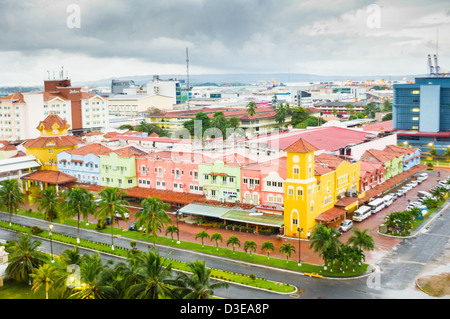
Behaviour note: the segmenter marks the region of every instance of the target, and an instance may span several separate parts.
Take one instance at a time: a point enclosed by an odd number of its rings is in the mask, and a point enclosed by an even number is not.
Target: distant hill
[[[213,74],[191,75],[189,77],[190,85],[209,83],[215,83],[219,85],[230,84],[247,84],[245,85],[255,84],[259,81],[270,81],[274,79],[279,83],[306,82],[315,82],[344,81],[350,80],[354,81],[379,80],[383,79],[387,81],[401,81],[405,76],[408,80],[412,80],[418,75],[403,75],[399,76],[381,75],[355,76],[340,76],[332,75],[328,76],[309,74],[304,74],[296,73],[292,74],[284,73],[261,73],[259,74]],[[134,76],[126,76],[103,79],[93,81],[77,82],[73,81],[71,85],[78,86],[82,86],[87,85],[91,87],[106,86],[111,86],[111,79],[124,80],[133,80],[138,85],[144,85],[153,80],[153,75],[138,75]],[[162,80],[173,78],[178,78],[182,80],[186,80],[186,74],[172,74],[168,75],[159,75]]]

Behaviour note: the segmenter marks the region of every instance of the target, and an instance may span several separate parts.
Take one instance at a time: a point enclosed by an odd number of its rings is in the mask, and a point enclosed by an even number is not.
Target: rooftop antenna
[[[432,55],[428,54],[428,65],[429,73],[430,75],[434,75],[434,68],[432,63],[431,56]]]
[[[50,79],[50,72],[51,71],[47,70],[48,78],[49,81]]]
[[[186,58],[187,76],[187,104],[188,110],[190,109],[189,96],[190,85],[189,82],[189,58],[188,47],[186,47]]]

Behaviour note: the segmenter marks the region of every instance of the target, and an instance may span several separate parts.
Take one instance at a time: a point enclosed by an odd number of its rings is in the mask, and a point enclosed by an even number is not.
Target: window
[[[419,117],[413,117],[412,120],[415,121],[419,121]]]
[[[132,179],[128,179],[128,184],[132,184],[133,182],[133,180]]]
[[[411,94],[420,94],[420,90],[415,90],[411,92],[413,93]]]

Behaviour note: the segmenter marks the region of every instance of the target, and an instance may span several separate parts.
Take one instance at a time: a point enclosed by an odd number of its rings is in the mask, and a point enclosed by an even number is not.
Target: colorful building
[[[79,182],[89,184],[96,185],[100,185],[100,155],[107,155],[111,153],[111,149],[99,143],[93,143],[76,149],[64,151],[57,154],[57,163],[59,171],[60,171],[77,178]]]
[[[100,154],[100,185],[108,187],[116,187],[124,189],[131,188],[137,186],[136,171],[136,157],[140,157],[146,155],[147,153],[133,146],[129,146],[111,152],[108,154]]]
[[[363,161],[376,162],[383,163],[385,171],[385,180],[387,180],[398,175],[403,172],[404,154],[400,155],[396,153],[390,152],[385,150],[381,150],[369,149],[362,155],[360,160]]]
[[[40,122],[37,128],[40,132],[40,136],[36,139],[28,140],[24,145],[26,151],[26,155],[33,155],[42,163],[41,170],[58,170],[57,161],[57,154],[61,152],[77,148],[80,142],[78,138],[68,134],[69,125],[68,122],[57,115],[49,115],[45,120]]]
[[[332,155],[324,154],[318,155],[316,160],[315,152],[319,149],[302,139],[300,139],[285,149],[287,153],[287,177],[285,183],[284,212],[284,235],[289,236],[306,238],[308,234],[319,221],[324,219],[322,215],[333,215],[332,220],[345,217],[346,210],[336,208],[335,204],[348,198],[359,196],[360,162],[349,162]],[[355,200],[351,200],[351,204],[345,204],[348,210],[353,208]]]

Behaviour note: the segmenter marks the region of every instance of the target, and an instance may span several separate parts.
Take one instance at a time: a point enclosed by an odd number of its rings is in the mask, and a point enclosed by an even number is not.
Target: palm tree
[[[257,106],[255,102],[249,102],[246,107],[247,107],[247,112],[250,117],[252,117],[256,114]]]
[[[339,247],[340,243],[339,237],[336,237],[339,235],[339,231],[335,229],[328,228],[319,223],[315,227],[311,235],[311,239],[310,248],[313,248],[315,252],[319,252],[319,256],[321,256],[326,261],[332,256],[336,255]]]
[[[99,204],[100,209],[95,213],[95,217],[100,219],[103,223],[109,216],[111,227],[111,249],[114,250],[114,227],[113,227],[116,214],[120,216],[124,221],[129,215],[129,210],[124,206],[130,204],[121,198],[127,194],[116,187],[107,187],[99,193],[101,200]]]
[[[81,242],[80,241],[79,233],[80,225],[80,217],[87,219],[89,215],[95,212],[96,208],[95,204],[92,200],[92,195],[87,191],[89,190],[75,186],[75,188],[70,189],[67,193],[63,194],[65,199],[62,205],[62,219],[69,217],[77,217],[77,243]]]
[[[132,286],[138,283],[139,281],[141,269],[139,257],[142,252],[136,253],[131,252],[128,254],[126,262],[120,262],[115,265],[113,273],[114,273],[114,278],[112,286],[116,288],[119,293],[120,298],[125,298],[127,289]]]
[[[156,246],[157,231],[161,231],[163,225],[169,225],[172,221],[168,214],[167,214],[166,210],[170,209],[170,205],[161,201],[159,198],[153,197],[149,197],[143,200],[142,203],[143,209],[136,213],[135,217],[137,220],[136,228],[138,229],[143,225],[147,234],[151,230],[154,243],[154,246]]]
[[[96,255],[86,255],[84,256],[80,266],[81,280],[81,286],[73,288],[72,295],[68,298],[73,299],[115,299],[118,295],[118,291],[110,285],[110,270],[109,265],[112,265],[112,260],[104,264],[98,252]]]
[[[6,210],[9,214],[9,225],[11,226],[12,213],[17,213],[17,209],[19,208],[20,204],[23,204],[24,195],[21,191],[18,184],[17,180],[12,179],[10,180],[5,180],[0,183],[1,187],[0,188],[0,208],[6,208]]]
[[[349,238],[347,243],[355,248],[359,249],[360,251],[365,250],[370,250],[368,251],[375,249],[374,241],[372,236],[368,235],[367,233],[370,229],[366,229],[362,231],[356,228],[353,228],[352,231],[354,234]]]
[[[218,251],[218,241],[221,240],[219,241],[223,242],[223,238],[221,233],[216,232],[215,233],[211,235],[210,240],[213,241],[213,239],[216,243],[216,248]]]
[[[175,233],[179,234],[179,229],[174,225],[169,225],[166,229],[165,235],[167,236],[168,233],[172,234],[171,235],[172,242],[174,241],[173,234]]]
[[[38,210],[41,214],[45,209],[45,214],[44,219],[47,220],[47,217],[50,222],[57,216],[62,204],[61,198],[59,197],[55,187],[49,187],[44,189],[39,192],[39,197],[35,202],[39,203]]]
[[[427,206],[428,209],[432,208],[436,208],[438,205],[438,204],[437,200],[434,199],[430,197],[426,197],[428,198],[425,198],[422,202],[423,205]]]
[[[430,191],[430,192],[434,197],[436,199],[439,201],[442,201],[444,199],[446,192],[447,194],[447,190],[446,188],[441,186],[442,187],[438,187]]]
[[[31,286],[31,275],[35,269],[48,262],[49,258],[45,253],[38,251],[38,247],[42,244],[40,240],[31,241],[31,235],[27,234],[21,234],[17,239],[10,242],[7,247],[12,252],[9,256],[9,263],[6,269],[6,276],[20,282],[24,282],[28,281]]]
[[[204,230],[202,231],[197,234],[196,233],[195,239],[200,238],[202,242],[202,248],[204,245],[204,239],[206,238],[210,238],[209,234],[205,231]]]
[[[238,237],[234,235],[232,235],[232,237],[231,235],[227,241],[227,246],[232,245],[233,249],[233,255],[235,252],[235,247],[237,244],[240,248],[240,241]]]
[[[288,262],[288,258],[290,257],[292,253],[296,251],[294,246],[290,243],[285,243],[280,247],[279,251],[285,254]]]
[[[125,295],[127,298],[136,299],[156,299],[170,297],[171,293],[171,288],[169,285],[172,274],[172,262],[165,266],[166,259],[160,256],[156,250],[154,252],[149,249],[147,253],[143,253],[138,256],[139,261],[138,261],[140,269],[138,272],[137,283],[129,287]]]
[[[275,249],[274,244],[270,241],[265,241],[264,243],[263,241],[261,248],[264,252],[264,249],[267,253],[267,256],[269,260],[269,252],[271,249],[272,253]]]
[[[190,270],[190,274],[183,273],[179,273],[175,281],[176,289],[175,287],[175,292],[182,296],[183,299],[210,299],[213,295],[215,289],[223,288],[227,288],[229,287],[228,283],[224,282],[212,283],[210,281],[211,273],[211,269],[207,268],[204,261],[195,260],[195,262],[191,262],[187,264]]]
[[[248,241],[245,241],[244,244],[244,250],[245,252],[249,251],[250,253],[250,257],[253,250],[253,252],[255,252],[257,247],[257,244],[252,240]]]
[[[33,280],[32,290],[36,293],[38,291],[43,287],[45,288],[46,299],[49,299],[49,291],[54,290],[57,280],[60,275],[57,268],[49,264],[43,264],[33,272],[30,276]]]

